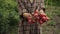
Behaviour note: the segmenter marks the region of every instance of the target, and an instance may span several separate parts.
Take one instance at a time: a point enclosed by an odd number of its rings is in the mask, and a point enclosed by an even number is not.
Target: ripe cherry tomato
[[[41,20],[38,22],[41,24],[45,23]]]
[[[47,22],[47,18],[46,17],[42,17],[42,21],[45,22]]]
[[[43,17],[47,17],[45,16],[47,15],[43,14],[38,15],[42,18]]]

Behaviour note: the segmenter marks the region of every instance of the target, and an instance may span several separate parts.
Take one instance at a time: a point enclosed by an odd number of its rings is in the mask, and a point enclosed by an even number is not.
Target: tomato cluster
[[[46,16],[46,14],[38,14],[38,10],[37,10],[32,14],[33,18],[30,17],[27,18],[28,19],[28,23],[35,23],[37,20],[40,24],[43,24],[44,22],[47,22],[50,19]],[[33,19],[33,18],[35,18]]]
[[[41,14],[39,15],[41,19],[39,21],[40,24],[44,24],[43,23],[48,21],[49,19],[45,14]]]

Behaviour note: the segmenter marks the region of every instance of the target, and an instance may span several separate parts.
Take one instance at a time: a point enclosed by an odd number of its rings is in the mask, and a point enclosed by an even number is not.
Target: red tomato
[[[34,16],[38,16],[38,13],[35,13]]]
[[[46,17],[42,17],[42,21],[45,22],[47,21],[47,18]]]
[[[40,17],[46,17],[46,15],[42,14],[40,14]]]
[[[33,20],[28,20],[29,23],[33,22],[31,21]]]
[[[40,19],[38,15],[37,17],[36,17],[38,21]]]
[[[32,22],[31,17],[27,17],[28,22],[31,23]]]
[[[43,21],[41,20],[38,22],[41,24],[43,24]]]

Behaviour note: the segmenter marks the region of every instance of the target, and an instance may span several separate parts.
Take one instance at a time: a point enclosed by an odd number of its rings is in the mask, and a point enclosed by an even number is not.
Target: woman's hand
[[[39,14],[45,14],[42,8],[38,13]]]
[[[32,18],[32,15],[29,13],[24,13],[23,15],[25,18],[30,17]]]

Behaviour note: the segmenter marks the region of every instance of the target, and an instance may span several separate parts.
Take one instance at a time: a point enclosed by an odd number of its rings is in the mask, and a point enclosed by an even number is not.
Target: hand
[[[45,14],[43,10],[42,9],[37,13],[40,14]]]
[[[23,15],[25,18],[30,17],[32,18],[32,15],[29,13],[24,13]]]

